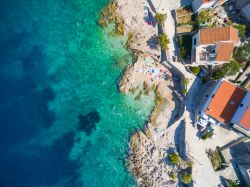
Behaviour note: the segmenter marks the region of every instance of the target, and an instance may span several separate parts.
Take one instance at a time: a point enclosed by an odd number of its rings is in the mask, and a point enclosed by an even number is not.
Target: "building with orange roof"
[[[192,3],[192,8],[194,12],[194,13],[198,12],[203,9],[206,9],[214,7],[220,5],[224,4],[224,3],[229,0],[193,0]]]
[[[217,27],[213,28],[208,28],[199,30],[193,37],[192,42],[192,61],[198,64],[199,65],[217,65],[225,63],[229,63],[233,53],[234,48],[236,44],[236,43],[240,41],[240,39],[238,35],[238,30],[232,27]]]
[[[199,122],[197,123],[203,126],[207,124],[208,122],[213,125],[223,125],[228,127],[233,126],[245,134],[250,135],[250,92],[226,80],[222,79],[216,85],[211,93],[207,96],[207,100],[201,111],[201,121],[204,123],[202,124]]]

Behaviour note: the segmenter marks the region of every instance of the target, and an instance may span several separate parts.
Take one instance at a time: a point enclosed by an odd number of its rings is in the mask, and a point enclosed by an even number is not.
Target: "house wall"
[[[200,31],[198,31],[192,38],[192,49],[194,49],[198,46],[200,45]],[[194,44],[195,38],[196,40],[196,44]]]

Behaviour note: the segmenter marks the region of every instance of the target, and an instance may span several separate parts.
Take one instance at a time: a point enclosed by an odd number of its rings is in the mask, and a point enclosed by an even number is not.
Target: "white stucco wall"
[[[200,31],[198,31],[192,38],[192,49],[194,49],[198,46],[200,45]],[[196,38],[196,43],[194,46],[194,41]]]

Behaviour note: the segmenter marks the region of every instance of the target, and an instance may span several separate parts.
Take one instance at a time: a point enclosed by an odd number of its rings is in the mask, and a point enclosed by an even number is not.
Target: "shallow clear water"
[[[0,137],[0,187],[7,187],[88,186],[134,186],[133,180],[127,171],[124,160],[127,154],[129,137],[134,130],[143,126],[153,106],[153,96],[143,97],[141,101],[134,101],[133,96],[124,96],[118,92],[117,83],[126,64],[131,63],[130,54],[123,48],[126,38],[110,38],[107,31],[101,29],[96,23],[100,9],[107,4],[107,0],[2,0],[0,8],[0,119],[1,126]]]

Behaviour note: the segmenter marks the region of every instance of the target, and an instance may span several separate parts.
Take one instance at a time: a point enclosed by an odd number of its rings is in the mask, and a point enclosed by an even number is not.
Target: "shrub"
[[[189,79],[188,78],[184,78],[183,83],[184,86],[186,87],[189,83]]]
[[[239,185],[237,184],[238,183],[232,180],[228,180],[228,187],[239,187]]]
[[[180,53],[181,58],[185,58],[184,59],[188,57],[189,56],[191,56],[192,44],[192,36],[190,35],[179,35],[178,38],[178,42]]]
[[[249,63],[250,63],[250,45],[246,44],[244,44],[242,45],[236,49],[233,55],[233,59],[234,57],[239,63],[240,61],[240,63],[245,61]]]
[[[235,25],[234,28],[238,29],[238,33],[239,37],[244,37],[246,32],[246,26],[245,25],[237,24],[239,25]]]
[[[205,140],[212,137],[213,136],[213,132],[211,131],[207,131],[209,132],[204,133],[201,138],[204,140]]]
[[[198,66],[194,66],[196,67],[190,67],[190,71],[194,73],[196,76],[200,71],[200,67]]]
[[[173,172],[169,172],[169,177],[174,180],[178,179],[177,178],[177,174],[176,173],[172,171]]]
[[[185,96],[187,93],[187,89],[183,89],[182,92]]]
[[[198,19],[197,19],[199,26],[201,24],[205,24],[205,23],[210,21],[211,19],[211,14],[209,9],[205,9],[205,10],[200,11],[198,15]]]
[[[168,50],[168,44],[170,43],[168,38],[166,34],[160,34],[157,38],[157,40],[158,44],[163,48],[161,49]]]
[[[186,172],[182,174],[182,178],[181,181],[185,184],[190,184],[192,181],[192,175],[189,173]]]
[[[216,150],[214,151],[210,151],[209,156],[211,162],[214,170],[216,171],[220,169],[222,166],[222,162],[223,162],[221,157],[220,156],[219,152]]]
[[[234,60],[233,60],[228,64],[226,64],[220,69],[213,74],[212,77],[215,80],[220,79],[226,76],[229,76],[234,75],[239,72],[240,68],[240,66],[238,62]]]
[[[167,14],[156,13],[155,15],[155,19],[158,24],[163,25],[167,17]]]
[[[180,158],[178,154],[176,153],[171,153],[173,154],[169,154],[168,157],[169,160],[172,164],[177,165],[180,163]]]

